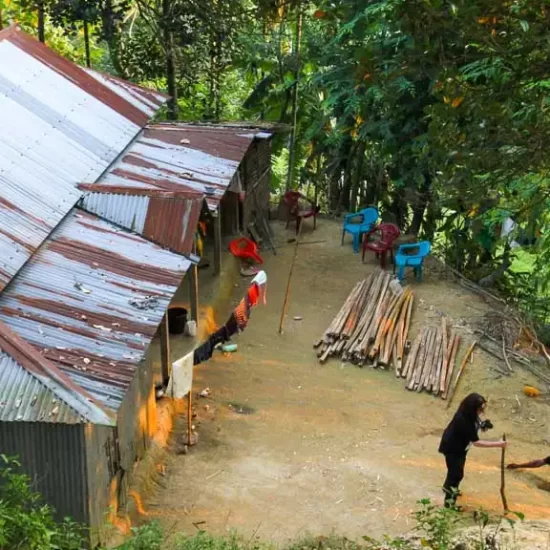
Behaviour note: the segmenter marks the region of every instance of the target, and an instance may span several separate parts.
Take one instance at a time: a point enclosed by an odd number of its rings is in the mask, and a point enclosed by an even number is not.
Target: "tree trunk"
[[[113,8],[111,0],[106,0],[102,13],[102,26],[103,34],[107,43],[109,51],[109,56],[112,64],[117,74],[126,79],[126,74],[120,62],[119,51],[119,41],[116,27],[113,18]]]
[[[418,191],[418,195],[416,199],[413,203],[413,217],[409,231],[411,234],[418,235],[422,226],[425,211],[428,203],[431,184],[431,178],[428,174],[424,174],[424,182],[420,187]]]
[[[295,78],[292,93],[292,125],[289,146],[289,155],[286,191],[288,191],[292,188],[294,179],[294,173],[296,153],[296,130],[297,122],[298,100],[298,90],[300,71],[300,49],[302,26],[302,8],[300,0],[297,1],[297,16],[294,49],[294,56],[296,65],[295,70]]]
[[[170,0],[163,0],[163,22],[164,28],[163,32],[164,36],[166,71],[167,88],[169,99],[167,103],[167,120],[177,120],[178,115],[177,108],[177,91],[176,74],[174,50],[173,35],[170,25]]]
[[[360,184],[362,177],[365,153],[366,145],[365,141],[360,141],[357,148],[355,168],[355,171],[352,178],[351,194],[350,203],[350,211],[353,212],[357,211],[357,201]]]
[[[91,68],[90,44],[89,37],[89,28],[87,20],[84,20],[83,23],[84,37],[85,47],[86,67]]]
[[[45,43],[45,12],[43,0],[40,0],[37,6],[38,16],[38,38],[40,42]]]

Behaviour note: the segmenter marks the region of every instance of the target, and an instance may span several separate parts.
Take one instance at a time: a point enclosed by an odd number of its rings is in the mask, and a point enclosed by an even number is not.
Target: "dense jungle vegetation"
[[[549,157],[546,150],[550,135],[550,2],[543,0],[0,0],[0,25],[16,22],[73,61],[164,91],[173,98],[161,116],[169,119],[213,121],[235,119],[259,120],[287,124],[290,131],[279,136],[275,144],[273,191],[297,188],[317,198],[325,212],[336,214],[376,203],[386,219],[433,242],[439,257],[483,286],[497,288],[544,325],[550,322],[547,294],[550,277],[550,200]],[[511,233],[502,236],[502,224],[510,219],[516,223]]]

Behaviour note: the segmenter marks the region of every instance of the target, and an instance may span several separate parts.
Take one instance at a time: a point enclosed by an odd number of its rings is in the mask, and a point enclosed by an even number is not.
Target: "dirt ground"
[[[322,219],[314,233],[307,222],[301,240],[323,242],[300,246],[293,277],[288,312],[282,337],[277,331],[294,246],[285,244],[292,232],[277,224],[278,255],[263,252],[268,278],[267,305],[253,309],[248,327],[237,339],[239,350],[230,356],[219,354],[195,369],[194,392],[210,387],[212,397],[195,399],[199,442],[186,456],[172,453],[163,485],[144,502],[148,518],[159,518],[168,530],[192,533],[201,528],[218,534],[234,529],[245,535],[281,543],[307,534],[341,533],[351,538],[402,533],[412,526],[410,515],[418,499],[427,497],[441,503],[441,487],[445,472],[444,461],[437,451],[439,439],[461,397],[474,390],[490,398],[488,416],[496,427],[488,436],[500,437],[505,431],[510,442],[508,459],[518,461],[549,456],[548,402],[523,396],[522,386],[526,383],[542,386],[519,366],[512,377],[503,377],[490,368],[494,360],[482,351],[475,351],[473,364],[468,365],[451,409],[447,409],[444,402],[424,394],[407,392],[392,372],[346,365],[335,359],[320,366],[311,344],[322,335],[355,283],[378,266],[373,256],[363,266],[359,255],[353,254],[349,238],[340,246],[341,228],[337,223]],[[451,280],[442,279],[441,270],[429,263],[422,284],[407,280],[414,288],[418,300],[413,317],[412,336],[425,324],[438,322],[443,312],[457,324],[487,312],[487,305]],[[500,450],[472,449],[468,459],[461,504],[500,513]],[[507,482],[509,506],[532,519],[550,518],[550,469],[508,473]],[[243,294],[248,280],[238,276],[230,258],[220,281],[201,283],[202,303],[214,304],[220,325]],[[182,418],[174,435],[176,444],[183,435],[186,420]],[[174,342],[175,353],[185,345]],[[463,332],[464,338],[470,342],[473,336]],[[467,346],[462,344],[459,357]]]

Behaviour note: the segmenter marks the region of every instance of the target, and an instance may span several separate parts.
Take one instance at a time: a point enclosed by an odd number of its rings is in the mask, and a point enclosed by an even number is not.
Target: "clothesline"
[[[266,303],[266,294],[267,276],[265,271],[260,271],[251,282],[246,294],[233,311],[225,324],[210,336],[206,341],[194,350],[193,363],[195,365],[205,362],[211,358],[216,347],[230,340],[233,335],[244,330],[247,326],[250,315],[251,308],[256,306],[261,299]]]

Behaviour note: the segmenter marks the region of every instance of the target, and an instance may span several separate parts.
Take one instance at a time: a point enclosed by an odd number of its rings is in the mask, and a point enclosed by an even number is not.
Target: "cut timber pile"
[[[390,274],[383,272],[377,272],[357,284],[321,339],[315,345],[320,362],[325,362],[330,356],[339,356],[344,360],[362,366],[368,360],[373,362],[373,366],[394,366],[397,375],[401,372],[402,364],[411,318],[414,297],[412,292],[408,287],[403,289],[397,282],[393,282]]]
[[[460,343],[460,337],[452,332],[448,333],[446,317],[442,317],[441,327],[424,327],[418,335],[412,345],[404,367],[400,375],[406,379],[406,386],[408,390],[420,392],[425,391],[438,395],[443,399],[451,400],[467,362],[472,352],[476,342],[472,343],[468,349],[453,379],[456,367],[456,360]]]
[[[319,361],[323,364],[330,356],[337,356],[362,367],[368,360],[375,367],[393,367],[397,377],[405,378],[407,390],[419,392],[425,391],[451,401],[466,365],[476,344],[472,343],[466,352],[458,369],[456,366],[460,337],[449,330],[446,317],[442,317],[440,327],[423,327],[411,346],[407,340],[415,297],[409,287],[404,288],[387,273],[379,272],[368,277],[356,285],[322,337],[315,345]],[[405,362],[403,356],[408,352]]]

